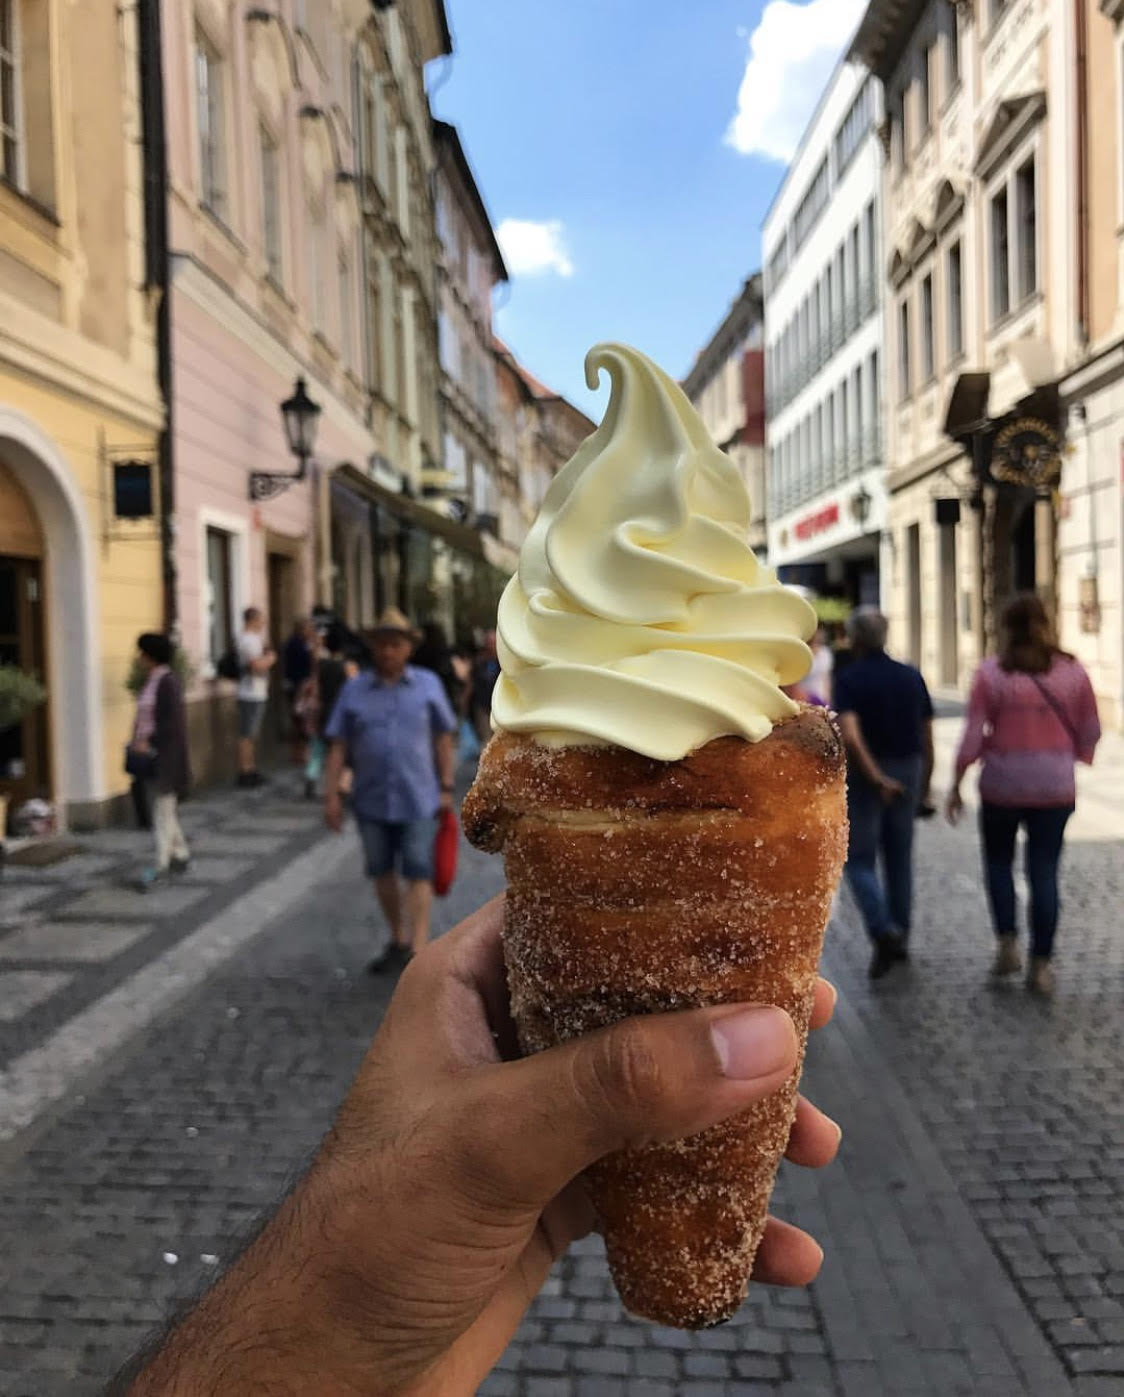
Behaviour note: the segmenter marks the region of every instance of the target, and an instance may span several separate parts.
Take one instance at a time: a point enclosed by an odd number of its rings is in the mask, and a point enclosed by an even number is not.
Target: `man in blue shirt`
[[[439,680],[433,673],[407,663],[419,636],[402,612],[392,607],[383,612],[372,636],[373,670],[361,673],[344,684],[323,735],[330,746],[325,769],[325,817],[328,827],[337,833],[342,825],[340,781],[345,764],[354,772],[351,799],[370,876],[391,935],[388,946],[369,966],[373,974],[422,950],[428,939],[433,887],[433,854],[438,812],[453,807],[455,716]],[[406,883],[403,899],[398,873]]]
[[[912,848],[915,817],[926,807],[933,766],[932,701],[920,672],[911,666],[894,661],[884,651],[888,622],[875,608],[859,608],[847,624],[854,659],[835,678],[834,700],[848,754],[848,810],[850,829],[846,876],[874,946],[869,977],[879,979],[895,964],[907,958],[912,906]],[[881,853],[886,888],[879,879],[877,863]]]

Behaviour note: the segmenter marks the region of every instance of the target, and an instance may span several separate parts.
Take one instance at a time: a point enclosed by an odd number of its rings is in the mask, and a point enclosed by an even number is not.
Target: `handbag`
[[[434,891],[439,896],[445,896],[452,886],[456,875],[459,838],[458,822],[455,813],[451,810],[442,810],[438,817],[438,825],[434,846]]]
[[[138,781],[154,780],[157,773],[157,757],[154,751],[140,751],[130,743],[126,745],[124,768],[127,775]]]
[[[1061,706],[1037,674],[1031,674],[1030,677],[1065,730],[1073,746],[1075,753],[1078,747],[1078,736],[1071,722]]]

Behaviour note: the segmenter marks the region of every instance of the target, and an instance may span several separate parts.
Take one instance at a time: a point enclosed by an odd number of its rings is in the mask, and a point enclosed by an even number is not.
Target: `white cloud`
[[[536,275],[553,272],[564,278],[570,277],[575,270],[565,245],[564,226],[560,220],[536,221],[508,218],[501,221],[496,230],[496,236],[509,270],[515,275]]]
[[[851,36],[865,8],[867,0],[811,0],[801,4],[786,0],[770,0],[749,40],[749,55],[737,98],[737,109],[724,138],[738,152],[789,162],[844,46]]]

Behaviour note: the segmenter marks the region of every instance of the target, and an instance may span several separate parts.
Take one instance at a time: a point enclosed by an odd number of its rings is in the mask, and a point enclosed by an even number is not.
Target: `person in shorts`
[[[264,635],[266,621],[260,608],[248,607],[243,614],[243,630],[238,641],[238,653],[241,675],[238,685],[238,786],[250,788],[260,786],[265,781],[257,769],[257,745],[268,699],[269,673],[276,660],[276,653],[268,647]]]
[[[384,611],[371,637],[373,667],[345,683],[324,732],[329,749],[324,776],[325,821],[334,832],[342,826],[340,781],[345,765],[353,770],[351,800],[370,877],[390,933],[386,948],[369,966],[372,974],[404,961],[428,942],[433,889],[433,852],[439,811],[453,807],[455,715],[440,680],[430,671],[408,663],[420,637],[403,613],[393,606]]]

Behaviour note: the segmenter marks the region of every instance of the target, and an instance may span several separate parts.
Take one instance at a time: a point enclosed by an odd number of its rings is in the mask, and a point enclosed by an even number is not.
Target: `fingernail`
[[[838,1001],[838,991],[834,984],[829,980],[823,979],[822,982],[830,992],[831,998],[831,1006],[833,1010]]]
[[[736,1080],[748,1080],[771,1075],[794,1061],[795,1053],[795,1037],[793,1025],[787,1014],[779,1008],[766,1006],[746,1009],[722,1018],[711,1025],[711,1034],[724,1076]]]

